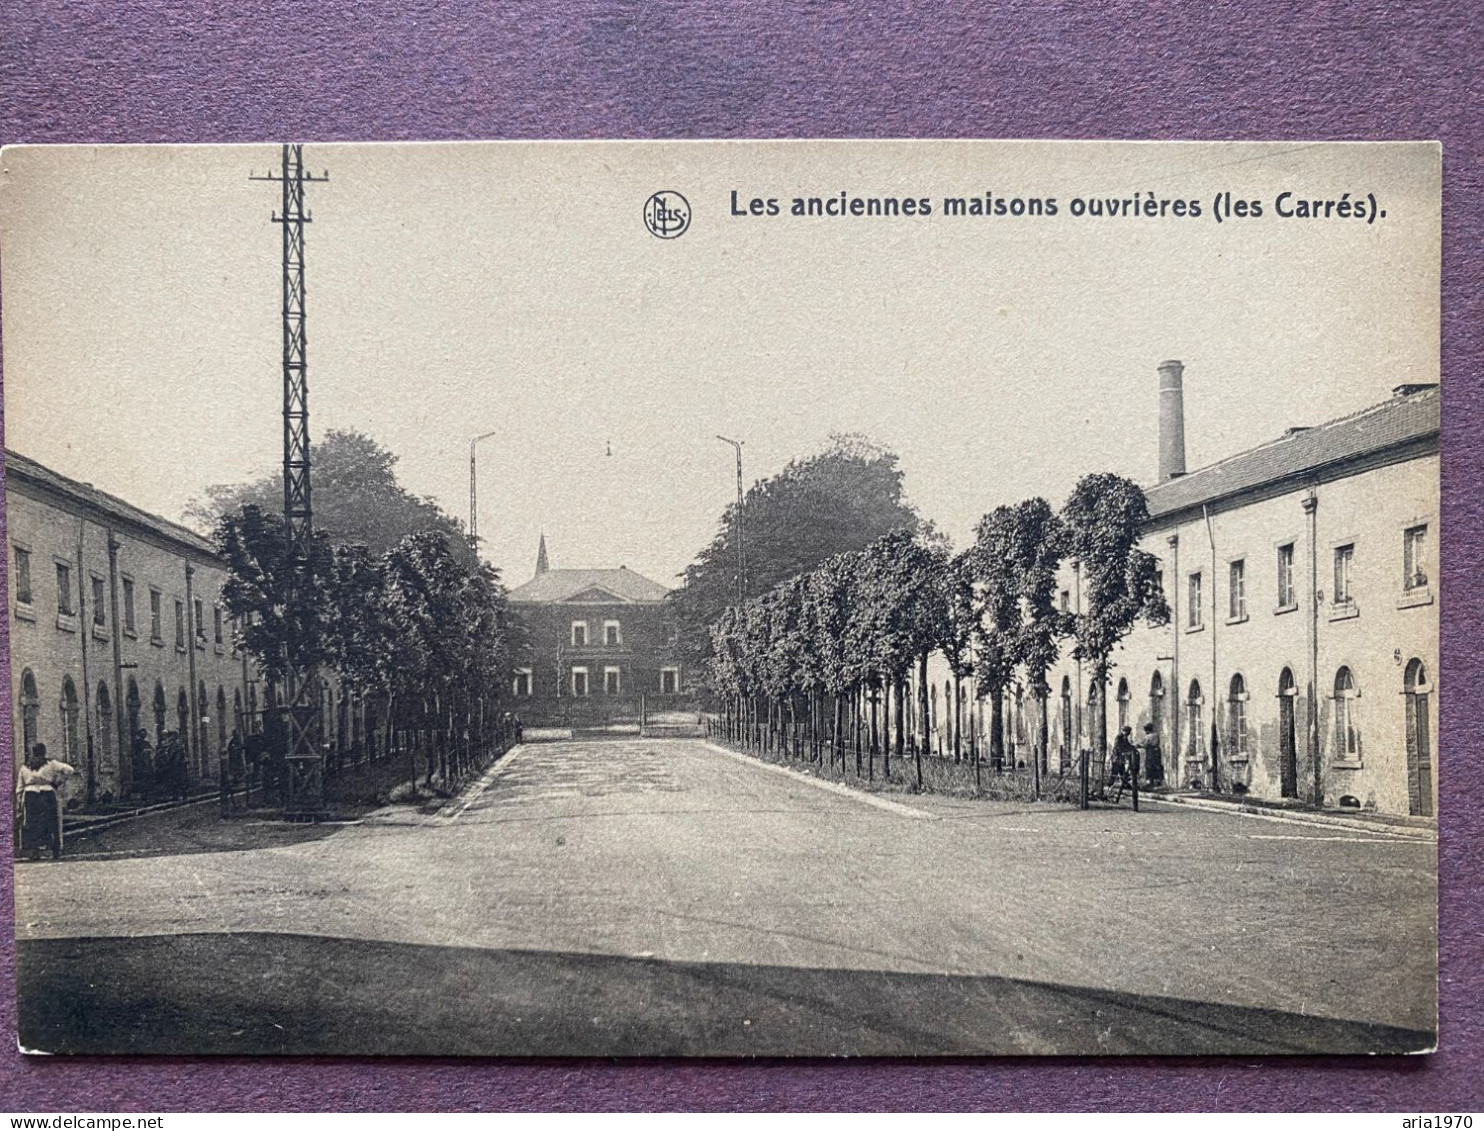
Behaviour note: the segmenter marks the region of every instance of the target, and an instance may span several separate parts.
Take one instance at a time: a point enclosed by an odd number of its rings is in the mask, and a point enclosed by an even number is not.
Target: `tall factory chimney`
[[[1158,482],[1162,483],[1186,473],[1183,408],[1183,363],[1177,360],[1170,360],[1159,364],[1159,447]]]

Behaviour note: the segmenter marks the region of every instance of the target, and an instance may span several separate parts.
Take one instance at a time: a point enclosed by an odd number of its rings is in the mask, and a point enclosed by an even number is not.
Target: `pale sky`
[[[1439,152],[1431,146],[896,142],[305,145],[306,166],[330,171],[330,184],[311,186],[307,282],[312,431],[357,427],[399,454],[402,483],[468,520],[468,439],[496,430],[480,448],[480,526],[485,552],[514,586],[530,578],[542,529],[555,567],[626,565],[668,585],[709,539],[734,491],[732,452],[715,434],[743,438],[748,482],[823,447],[832,431],[862,432],[899,452],[910,500],[962,547],[987,509],[1039,493],[1058,505],[1081,473],[1111,469],[1150,482],[1156,463],[1156,365],[1169,357],[1185,361],[1187,463],[1192,469],[1278,435],[1383,400],[1395,384],[1438,380]],[[246,179],[278,162],[278,146],[10,148],[0,163],[0,249],[6,446],[173,519],[208,484],[257,478],[282,459],[277,187]],[[732,218],[732,189],[742,198],[839,195],[930,197],[929,218]],[[1202,201],[1200,219],[1072,218],[1071,199],[1146,194]],[[1285,189],[1313,199],[1376,196],[1387,216],[1379,221],[1278,219],[1271,204]],[[1055,218],[943,217],[943,196],[1057,197]],[[644,199],[658,188],[684,192],[694,211],[689,232],[659,241],[641,223]],[[1263,201],[1264,218],[1214,222],[1213,194]]]

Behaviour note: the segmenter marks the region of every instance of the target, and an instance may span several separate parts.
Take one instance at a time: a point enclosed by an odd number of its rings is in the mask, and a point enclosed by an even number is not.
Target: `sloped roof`
[[[1295,430],[1278,439],[1146,489],[1149,512],[1154,519],[1263,486],[1342,467],[1345,463],[1440,434],[1440,390],[1434,386],[1402,386],[1392,399],[1343,417],[1307,429]]]
[[[548,569],[509,593],[509,601],[521,603],[552,603],[570,600],[590,589],[600,589],[606,591],[622,602],[656,602],[664,600],[671,590],[623,566],[617,569]]]
[[[215,546],[208,540],[189,528],[141,509],[116,496],[60,474],[30,458],[6,448],[5,455],[6,479],[32,483],[53,490],[120,522],[144,529],[161,538],[215,559],[219,557]]]

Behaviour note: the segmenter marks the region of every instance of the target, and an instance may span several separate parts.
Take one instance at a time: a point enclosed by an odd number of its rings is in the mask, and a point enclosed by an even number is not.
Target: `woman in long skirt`
[[[45,744],[38,743],[32,748],[18,774],[16,790],[19,803],[17,816],[20,822],[20,852],[34,856],[44,848],[49,849],[54,859],[59,858],[62,850],[62,805],[58,786],[76,771],[69,765],[48,758]]]

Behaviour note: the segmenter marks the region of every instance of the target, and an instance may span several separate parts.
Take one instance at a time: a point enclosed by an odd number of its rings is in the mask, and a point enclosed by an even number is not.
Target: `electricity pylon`
[[[313,536],[309,426],[309,393],[305,320],[305,225],[313,219],[304,206],[304,185],[329,180],[327,172],[317,175],[304,172],[301,144],[282,144],[281,168],[249,179],[278,182],[281,187],[281,208],[271,218],[282,230],[282,355],[284,515],[288,558],[285,610],[291,627],[300,602],[309,597],[313,582],[309,575]],[[285,648],[284,703],[287,726],[287,783],[284,814],[291,819],[315,819],[325,813],[323,754],[319,746],[320,684],[315,664],[297,664],[292,649]]]

